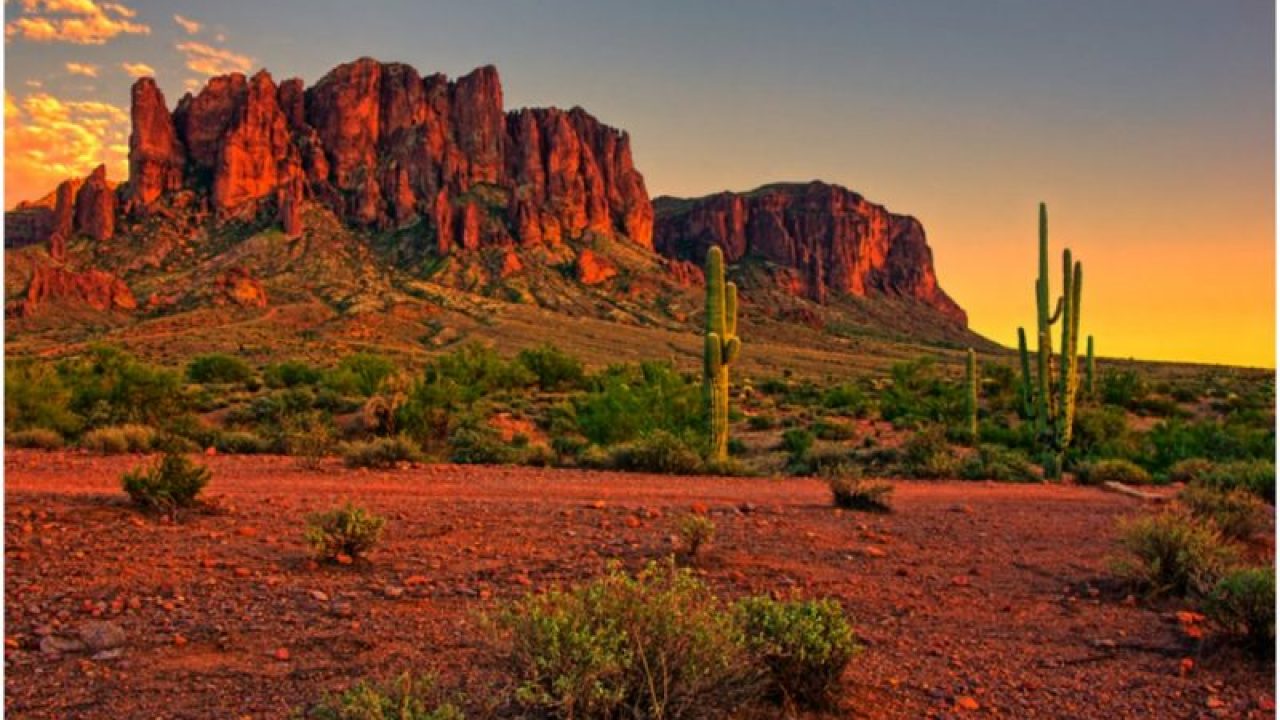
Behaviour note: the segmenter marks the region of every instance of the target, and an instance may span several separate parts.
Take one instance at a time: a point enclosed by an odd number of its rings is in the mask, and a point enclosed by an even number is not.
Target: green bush
[[[1152,483],[1151,475],[1143,468],[1130,461],[1122,459],[1103,459],[1095,462],[1081,468],[1077,475],[1077,482],[1086,485],[1101,485],[1111,481],[1128,485],[1147,485]]]
[[[145,453],[150,451],[155,447],[158,436],[154,429],[146,426],[128,424],[119,426],[98,428],[90,431],[81,437],[79,444],[81,448],[102,454]]]
[[[856,429],[852,423],[827,420],[818,420],[811,424],[810,429],[818,439],[830,441],[845,441],[852,440],[856,435]]]
[[[621,444],[611,449],[610,464],[614,469],[632,472],[645,472],[686,475],[699,473],[703,468],[703,463],[699,453],[678,437],[664,430],[655,430],[633,441]]]
[[[72,393],[51,365],[29,360],[14,359],[6,362],[4,373],[5,428],[7,432],[38,428],[51,429],[63,434],[75,433],[80,428],[83,422],[81,417],[71,410]]]
[[[1159,512],[1122,520],[1120,526],[1120,543],[1125,555],[1115,560],[1115,570],[1152,596],[1169,595],[1183,597],[1194,594],[1202,594],[1212,587],[1237,557],[1237,551],[1212,524],[1200,522],[1184,510],[1170,508]]]
[[[755,431],[767,430],[772,429],[778,426],[777,418],[762,413],[749,416],[746,421],[749,429]]]
[[[681,375],[669,363],[645,362],[638,365],[612,366],[592,380],[592,389],[575,400],[575,415],[579,432],[594,443],[605,446],[626,442],[656,431],[663,431],[682,437],[688,444],[699,445],[705,436],[705,411],[700,383]]]
[[[768,686],[766,691],[787,706],[820,709],[833,706],[837,696],[843,671],[859,649],[841,606],[833,600],[780,602],[767,597],[753,597],[737,602],[735,611],[749,653],[768,670]]]
[[[677,532],[681,543],[681,547],[688,558],[692,559],[696,557],[703,546],[711,541],[716,531],[716,525],[709,517],[695,513],[690,513],[681,517],[677,522]]]
[[[811,431],[800,428],[790,428],[783,432],[781,438],[781,446],[789,455],[793,461],[804,459],[815,444],[816,439]]]
[[[1149,447],[1149,455],[1144,462],[1153,472],[1164,473],[1178,461],[1190,458],[1211,458],[1218,462],[1238,460],[1272,461],[1276,453],[1274,424],[1269,421],[1260,425],[1237,422],[1225,422],[1209,419],[1188,422],[1178,419],[1159,421],[1146,435],[1146,442]]]
[[[967,480],[992,480],[1004,482],[1034,482],[1040,479],[1032,464],[1021,452],[997,445],[983,444],[960,465],[959,472],[960,477]]]
[[[507,464],[516,460],[518,456],[517,448],[504,442],[497,431],[478,419],[470,418],[452,431],[449,438],[451,462],[463,464]]]
[[[1216,466],[1202,477],[1199,482],[1209,487],[1224,490],[1242,488],[1250,491],[1265,501],[1274,505],[1275,501],[1275,467],[1272,462],[1263,460],[1225,462]]]
[[[86,356],[62,361],[57,368],[63,383],[71,390],[70,409],[85,419],[92,426],[114,425],[132,423],[156,426],[185,412],[188,404],[179,375],[169,370],[148,365],[118,350],[105,347],[95,347]]]
[[[1130,409],[1136,408],[1138,404],[1145,399],[1150,392],[1149,384],[1135,370],[1114,370],[1103,373],[1100,379],[1100,394],[1104,403]]]
[[[274,449],[271,441],[250,431],[239,431],[232,430],[219,432],[214,440],[213,446],[220,452],[228,454],[236,454],[249,455],[270,453]]]
[[[190,382],[206,384],[229,384],[246,382],[253,378],[253,370],[247,363],[239,358],[230,355],[219,353],[212,353],[195,356],[188,364],[186,368],[186,377]]]
[[[947,378],[932,358],[924,357],[914,361],[896,364],[891,370],[890,381],[881,392],[880,407],[882,417],[898,426],[911,426],[925,424],[954,425],[964,418],[966,410],[966,392],[959,383]]]
[[[947,478],[955,475],[957,467],[956,459],[946,439],[945,431],[940,426],[931,426],[914,434],[901,446],[901,472],[908,477],[927,479]]]
[[[861,473],[856,467],[845,465],[831,465],[821,472],[831,492],[834,505],[839,508],[857,511],[886,513],[891,511],[890,500],[894,487],[888,483],[869,481],[862,478]]]
[[[320,558],[337,561],[341,556],[354,559],[364,555],[378,543],[385,524],[384,518],[348,502],[341,507],[308,516],[305,539]]]
[[[306,385],[315,385],[322,379],[322,371],[304,362],[295,360],[289,360],[280,363],[266,366],[263,371],[264,383],[269,387],[275,389],[296,387]]]
[[[668,565],[650,565],[634,578],[619,570],[576,588],[529,595],[496,616],[496,627],[504,633],[509,649],[507,659],[517,681],[516,701],[527,711],[543,718],[664,718],[671,720],[717,717],[742,706],[756,695],[757,686],[732,615],[695,575]]]
[[[477,411],[477,404],[499,392],[526,387],[534,383],[536,378],[522,365],[506,361],[493,350],[477,344],[468,344],[451,353],[437,357],[428,363],[410,391],[406,400],[397,410],[397,425],[405,432],[429,448],[444,445],[458,424],[457,420]]]
[[[1194,484],[1186,487],[1178,494],[1178,500],[1196,517],[1213,523],[1226,537],[1237,540],[1246,540],[1265,528],[1265,519],[1269,511],[1267,505],[1247,490],[1241,489],[1221,490]]]
[[[874,405],[864,392],[858,385],[851,383],[844,383],[828,388],[822,398],[822,407],[855,417],[862,418],[869,417]]]
[[[323,375],[322,382],[325,386],[341,394],[368,397],[377,393],[383,381],[396,371],[396,365],[389,359],[379,355],[361,352],[343,357],[335,368]]]
[[[417,446],[410,440],[401,436],[386,438],[378,438],[368,441],[347,443],[343,447],[342,453],[345,465],[350,468],[366,468],[387,469],[396,467],[400,463],[417,461],[420,457]]]
[[[62,448],[64,444],[63,436],[57,431],[44,428],[31,428],[7,433],[5,439],[7,445],[16,448],[55,450]]]
[[[1174,463],[1169,470],[1168,477],[1171,482],[1188,483],[1199,482],[1209,475],[1214,470],[1215,465],[1212,461],[1202,458],[1188,458]]]
[[[194,463],[187,456],[177,453],[167,453],[149,468],[136,468],[122,475],[122,487],[134,503],[145,508],[166,512],[194,505],[198,496],[210,480],[210,471],[205,466]]]
[[[442,699],[433,678],[429,677],[416,678],[405,674],[394,680],[380,684],[361,682],[339,695],[328,696],[304,715],[309,720],[465,720],[465,714],[458,706]]]
[[[1227,632],[1244,638],[1251,650],[1261,656],[1273,653],[1275,646],[1275,571],[1272,566],[1236,569],[1226,574],[1217,584],[1207,598],[1206,613]]]
[[[584,368],[580,360],[550,344],[523,350],[517,355],[516,361],[536,377],[538,386],[545,391],[564,391],[578,389],[584,386],[586,376]]]

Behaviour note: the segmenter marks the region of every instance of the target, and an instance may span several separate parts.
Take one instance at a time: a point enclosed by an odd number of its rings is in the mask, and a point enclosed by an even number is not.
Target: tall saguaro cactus
[[[725,460],[728,454],[729,378],[729,367],[737,358],[741,345],[737,332],[737,289],[735,284],[725,282],[723,253],[719,247],[713,245],[708,251],[705,270],[706,282],[706,322],[704,340],[703,386],[709,421],[709,458],[713,460]]]
[[[1050,297],[1047,208],[1041,202],[1039,224],[1039,273],[1035,284],[1037,308],[1037,361],[1034,381],[1024,329],[1019,328],[1019,348],[1023,379],[1022,397],[1027,416],[1034,419],[1037,438],[1046,446],[1045,470],[1048,477],[1060,476],[1063,455],[1070,443],[1079,385],[1078,340],[1083,275],[1081,263],[1073,261],[1070,249],[1063,250],[1063,269],[1062,292],[1051,312]],[[1062,325],[1060,351],[1056,359],[1053,350],[1052,326],[1059,321]]]
[[[979,437],[978,414],[979,387],[980,381],[978,371],[975,351],[970,347],[967,352],[966,375],[966,385],[967,433],[972,444],[976,445]]]
[[[1095,366],[1094,339],[1091,334],[1087,339],[1087,355],[1085,371],[1085,394],[1087,398],[1093,399],[1095,392]]]

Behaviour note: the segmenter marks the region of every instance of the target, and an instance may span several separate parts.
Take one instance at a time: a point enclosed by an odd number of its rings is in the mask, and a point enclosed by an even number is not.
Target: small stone
[[[290,653],[288,649],[283,647],[280,647],[275,650],[273,655],[276,660],[281,661],[288,661],[290,658]]]
[[[1188,657],[1183,657],[1179,663],[1179,676],[1185,676],[1191,673],[1195,666],[1195,663],[1193,659]]]
[[[624,522],[627,527],[632,528],[639,528],[642,524],[640,519],[634,516],[628,516]]]
[[[113,649],[122,646],[126,640],[126,635],[123,629],[114,623],[102,621],[87,622],[80,628],[79,635],[80,641],[92,651],[97,652]]]
[[[238,577],[247,577],[251,575],[251,571],[247,567],[239,566],[234,569],[234,574]]]
[[[397,599],[403,596],[404,592],[403,588],[396,586],[386,586],[383,591],[384,596],[390,599]]]
[[[867,546],[862,549],[862,554],[868,557],[875,558],[882,558],[887,556],[887,552],[881,548],[873,546]]]
[[[182,647],[188,645],[188,640],[183,635],[179,634],[174,634],[173,639],[173,644],[177,647]]]
[[[40,652],[47,654],[60,654],[80,652],[85,650],[85,644],[79,640],[72,638],[68,638],[55,635],[48,635],[43,637],[40,643]]]
[[[955,702],[956,708],[960,710],[973,711],[980,709],[980,705],[977,700],[970,696],[959,696]]]
[[[321,602],[325,602],[329,600],[329,596],[325,592],[318,590],[310,590],[310,596],[317,601]]]
[[[1216,696],[1209,696],[1206,701],[1206,707],[1210,709],[1217,709],[1225,707],[1225,702]]]
[[[336,562],[341,565],[349,565],[353,564],[354,560],[351,556],[344,554],[340,553],[335,556]]]

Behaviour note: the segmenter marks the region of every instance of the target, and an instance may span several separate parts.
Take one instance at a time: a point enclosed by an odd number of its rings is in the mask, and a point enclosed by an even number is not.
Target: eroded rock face
[[[178,140],[172,116],[166,106],[164,97],[152,78],[142,78],[134,83],[131,93],[131,116],[132,130],[130,138],[129,169],[130,207],[143,211],[165,193],[182,189],[185,158],[184,148]]]
[[[767,186],[749,193],[722,193],[693,200],[659,199],[654,248],[668,257],[701,262],[708,247],[718,244],[730,264],[752,256],[796,271],[790,276],[792,289],[817,302],[826,302],[829,292],[862,297],[879,294],[921,300],[961,325],[968,323],[965,313],[938,285],[924,230],[914,217],[896,215],[842,187],[819,182]]]
[[[116,310],[128,311],[136,308],[136,301],[128,286],[120,279],[105,271],[94,269],[78,272],[55,266],[41,264],[36,266],[26,292],[22,310],[23,316],[30,316],[48,304],[61,303],[103,311]]]
[[[185,95],[171,115],[165,111],[163,97],[149,78],[134,84],[134,150],[131,154],[131,203],[145,206],[179,187],[205,194],[218,219],[253,216],[264,201],[272,203],[288,235],[298,231],[296,205],[312,199],[328,205],[350,224],[381,229],[404,228],[423,220],[434,233],[438,252],[510,243],[560,243],[593,232],[626,237],[642,246],[651,247],[653,214],[642,176],[634,169],[627,135],[600,123],[582,109],[504,111],[501,83],[496,68],[484,66],[452,82],[440,74],[423,77],[410,66],[364,58],[335,68],[308,90],[296,78],[276,86],[265,71],[248,80],[240,73],[214,78],[196,95]],[[301,191],[288,187],[297,179],[304,180]]]
[[[105,165],[99,165],[81,186],[75,200],[74,229],[100,242],[108,240],[114,235],[117,206],[115,191],[107,182]]]

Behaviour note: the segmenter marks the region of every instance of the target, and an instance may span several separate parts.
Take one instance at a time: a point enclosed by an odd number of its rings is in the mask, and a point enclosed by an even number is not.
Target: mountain
[[[759,260],[779,267],[781,284],[821,304],[834,293],[866,298],[877,294],[918,300],[962,326],[968,322],[965,312],[939,287],[923,228],[916,218],[894,214],[845,188],[817,181],[806,183],[774,183],[746,193],[725,192],[694,199],[659,197],[654,202],[657,218],[654,248],[664,255],[700,262],[711,245],[721,246],[729,263]]]
[[[12,334],[62,338],[83,336],[86,311],[103,313],[91,327],[122,337],[194,313],[205,323],[279,322],[285,309],[302,307],[343,327],[380,325],[376,314],[412,306],[418,315],[496,313],[494,302],[531,306],[567,316],[678,331],[688,329],[700,309],[698,264],[711,242],[722,246],[744,291],[744,314],[821,331],[835,328],[952,345],[987,343],[965,329],[965,313],[939,288],[923,229],[915,219],[890,213],[847,189],[822,183],[770,185],[753,192],[651,202],[626,133],[604,124],[581,108],[505,109],[497,70],[485,66],[453,81],[439,74],[423,76],[407,65],[364,58],[335,68],[309,88],[299,78],[276,83],[268,72],[213,77],[198,93],[184,95],[172,109],[151,77],[132,86],[129,178],[115,187],[100,167],[86,179],[65,181],[48,197],[6,212],[6,303]]]

